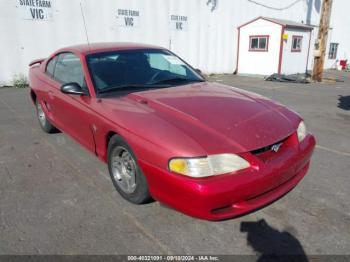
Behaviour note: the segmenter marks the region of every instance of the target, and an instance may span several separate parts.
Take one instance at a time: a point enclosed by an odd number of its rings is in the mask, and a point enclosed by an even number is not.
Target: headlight
[[[306,127],[303,121],[301,121],[298,127],[297,132],[299,142],[300,142],[306,137],[307,133]]]
[[[237,155],[233,154],[220,154],[216,155],[211,155],[207,157],[195,158],[175,158],[169,161],[169,167],[170,171],[180,174],[192,177],[205,177],[217,175],[234,172],[243,169],[248,168],[250,165],[246,160]]]

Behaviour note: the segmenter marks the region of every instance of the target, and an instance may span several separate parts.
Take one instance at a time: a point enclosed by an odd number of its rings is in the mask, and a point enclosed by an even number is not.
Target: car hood
[[[299,117],[281,105],[261,96],[238,89],[215,83],[206,82],[195,84],[135,93],[129,95],[129,98],[135,100],[152,108],[154,113],[174,126],[180,129],[204,147],[207,152],[214,151],[231,148],[241,152],[254,150],[277,142],[285,138],[294,132],[298,124]]]
[[[105,114],[109,115],[109,119],[138,135],[143,136],[147,140],[164,147],[170,147],[174,154],[189,155],[228,153],[237,153],[255,150],[280,141],[295,132],[300,120],[299,116],[285,107],[264,97],[239,89],[215,83],[204,82],[179,86],[132,93],[119,99],[112,98],[104,99],[102,104]]]

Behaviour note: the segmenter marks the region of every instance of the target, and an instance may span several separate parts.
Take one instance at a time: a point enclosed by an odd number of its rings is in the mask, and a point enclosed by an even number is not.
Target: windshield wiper
[[[185,82],[204,82],[204,80],[196,79],[189,79],[182,77],[173,77],[175,78],[170,78],[157,81],[152,82],[149,84],[155,85],[168,83]]]
[[[98,93],[101,94],[105,93],[118,91],[122,91],[126,89],[131,89],[136,88],[134,89],[140,88],[138,89],[147,88],[159,88],[163,87],[159,85],[145,84],[124,84],[126,85],[121,85],[110,87],[103,89],[99,90]]]
[[[170,84],[174,82],[204,82],[204,80],[199,80],[201,79],[196,80],[192,79],[188,79],[180,77],[173,77],[175,78],[171,78],[157,81],[146,84],[125,84],[106,88],[99,90],[98,93],[100,94],[118,91],[122,91],[128,89],[140,89],[144,88],[145,89],[156,88],[169,87],[169,83]]]

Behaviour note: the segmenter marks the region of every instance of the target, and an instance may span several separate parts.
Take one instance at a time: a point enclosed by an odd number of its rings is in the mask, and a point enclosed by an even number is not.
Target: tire
[[[135,204],[143,204],[151,201],[152,199],[150,195],[146,179],[137,163],[137,160],[132,150],[125,140],[117,135],[111,137],[108,145],[108,149],[107,153],[109,173],[111,177],[113,184],[121,196],[128,201]]]
[[[39,123],[40,126],[44,132],[49,133],[57,133],[58,131],[58,129],[51,124],[47,118],[44,111],[43,112],[42,106],[39,100],[37,98],[36,101],[36,108],[37,116]]]

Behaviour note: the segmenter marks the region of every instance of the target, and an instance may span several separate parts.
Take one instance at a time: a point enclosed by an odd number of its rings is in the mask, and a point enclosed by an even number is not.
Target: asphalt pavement
[[[302,115],[310,132],[315,133],[317,144],[309,173],[299,185],[282,199],[259,211],[236,219],[218,222],[209,222],[189,217],[155,202],[139,206],[131,204],[120,197],[111,183],[106,165],[66,135],[61,133],[48,135],[41,131],[36,119],[34,107],[30,101],[27,89],[0,88],[0,254],[259,254],[292,254],[309,255],[332,254],[350,254],[350,73],[330,72],[343,82],[312,84],[299,84],[267,82],[260,78],[226,75],[215,75],[210,77],[210,81],[215,81],[258,93],[288,106]]]

